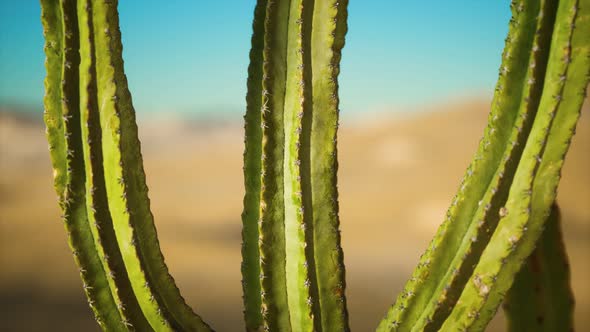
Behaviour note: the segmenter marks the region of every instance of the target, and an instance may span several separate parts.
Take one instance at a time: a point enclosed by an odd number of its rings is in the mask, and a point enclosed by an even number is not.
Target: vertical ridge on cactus
[[[512,332],[543,331],[571,331],[573,327],[573,312],[574,302],[570,282],[570,271],[561,230],[561,218],[559,208],[554,204],[545,227],[535,249],[516,276],[505,301],[504,307],[508,324],[508,330]]]
[[[347,307],[345,293],[345,270],[341,245],[337,180],[338,161],[337,156],[337,134],[339,118],[338,76],[340,72],[341,51],[344,46],[347,29],[348,8],[348,0],[315,1],[313,22],[311,52],[313,79],[313,102],[314,107],[309,120],[311,129],[310,144],[311,177],[310,182],[313,223],[313,243],[321,318],[321,326],[323,331],[349,331]]]
[[[285,245],[285,237],[283,183],[284,130],[283,113],[285,90],[285,61],[287,49],[287,27],[290,5],[289,1],[271,1],[267,1],[264,37],[262,88],[265,93],[262,97],[262,106],[260,111],[262,135],[261,146],[261,173],[255,176],[261,176],[259,212],[260,217],[258,226],[259,232],[258,246],[259,254],[261,293],[263,327],[267,330],[281,330],[289,331],[290,321],[287,299],[285,262],[286,258]]]
[[[378,331],[483,331],[516,278],[507,307],[512,328],[533,328],[540,311],[546,320],[545,329],[566,329],[571,326],[572,298],[567,281],[569,273],[552,266],[567,264],[560,240],[557,209],[550,216],[563,162],[573,136],[590,75],[590,0],[512,0],[512,17],[488,123],[483,138],[444,220],[399,297],[379,325]],[[339,113],[338,78],[347,25],[347,0],[258,0],[255,7],[245,120],[243,240],[242,269],[246,331],[349,331],[345,290],[345,271],[341,246],[337,180],[337,136]],[[121,38],[116,1],[92,0],[41,0],[47,71],[44,115],[56,190],[70,244],[81,275],[84,290],[97,321],[105,331],[211,331],[210,327],[186,304],[166,266],[160,249],[150,206],[134,111],[123,67]],[[520,310],[513,305],[534,291],[523,284],[531,275],[531,264],[541,264],[548,271],[539,278],[543,291],[534,310]],[[537,245],[537,249],[517,277],[518,271]]]
[[[258,1],[254,11],[252,45],[250,53],[250,64],[248,68],[247,94],[246,98],[247,106],[244,122],[245,137],[244,142],[244,180],[245,192],[242,216],[242,260],[242,283],[246,331],[256,331],[262,324],[261,290],[260,275],[260,254],[258,249],[260,210],[261,162],[261,154],[262,128],[261,113],[266,111],[267,106],[262,104],[262,97],[268,94],[268,90],[263,93],[261,81],[263,76],[263,56],[267,1]]]
[[[308,119],[312,110],[310,82],[312,71],[310,57],[311,30],[308,23],[313,15],[313,1],[298,0],[291,3],[288,27],[288,42],[286,64],[286,83],[284,117],[285,134],[284,175],[284,188],[286,248],[286,285],[289,307],[291,327],[295,331],[315,331],[314,326],[321,316],[313,313],[318,311],[317,289],[311,286],[315,278],[311,278],[315,267],[313,256],[313,243],[308,236],[313,230],[310,219],[313,213],[309,204],[310,191],[308,186],[310,162],[308,158],[310,127],[304,124],[304,119]]]

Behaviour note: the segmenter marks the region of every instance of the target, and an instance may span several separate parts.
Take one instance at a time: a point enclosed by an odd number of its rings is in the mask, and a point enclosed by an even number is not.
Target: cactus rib
[[[311,109],[311,75],[312,71],[310,53],[311,29],[309,29],[313,13],[313,1],[303,0],[292,0],[288,24],[287,67],[284,115],[285,149],[284,158],[284,184],[286,267],[287,291],[291,325],[292,331],[310,331],[321,330],[318,324],[321,316],[313,313],[319,313],[316,283],[313,274],[315,267],[313,256],[314,243],[311,237],[311,217],[313,212],[309,204],[310,190],[308,182],[310,165],[309,154],[310,149],[309,145],[310,127],[304,120],[309,118]]]
[[[46,89],[45,102],[45,119],[52,163],[54,168],[54,176],[55,186],[63,213],[64,221],[76,262],[79,267],[84,289],[98,324],[103,328],[115,331],[126,330],[109,289],[106,276],[95,248],[95,242],[88,224],[85,202],[85,186],[81,140],[78,83],[78,66],[80,59],[77,50],[80,41],[76,32],[77,22],[75,2],[66,0],[61,2],[42,0],[42,20],[46,42],[45,51],[47,76],[45,82]]]
[[[515,182],[511,188],[506,206],[508,213],[500,220],[498,227],[461,296],[457,305],[443,326],[447,330],[465,329],[482,330],[492,317],[524,260],[530,255],[539,236],[554,200],[564,157],[568,149],[579,115],[590,73],[590,38],[587,33],[590,28],[590,1],[560,1],[551,47],[550,58],[539,109],[529,138],[515,176]]]
[[[105,2],[93,0],[93,8],[95,12],[94,23],[103,29],[95,29],[97,67],[98,95],[101,125],[103,132],[102,138],[107,195],[118,243],[135,293],[146,317],[154,329],[161,330],[181,329],[186,330],[209,330],[208,326],[186,304],[168,271],[160,250],[152,215],[149,209],[149,201],[145,180],[134,112],[123,69],[122,52],[116,1]]]
[[[513,284],[507,296],[504,306],[508,323],[508,330],[513,332],[542,331],[571,331],[573,327],[573,312],[574,302],[570,282],[570,271],[561,230],[561,221],[559,208],[554,204],[544,230],[533,252],[516,276]]]
[[[285,92],[285,65],[287,42],[287,25],[289,14],[289,1],[268,1],[266,9],[264,39],[262,88],[265,92],[262,97],[261,118],[262,139],[261,144],[261,181],[259,216],[259,241],[261,296],[263,323],[265,330],[278,331],[290,331],[290,320],[287,299],[285,262],[286,258],[285,247],[285,226],[284,222],[283,175],[284,135],[283,112]]]
[[[263,95],[261,82],[263,74],[263,56],[267,0],[258,0],[254,12],[252,43],[248,73],[247,109],[244,119],[245,143],[244,158],[244,178],[245,192],[242,216],[243,227],[242,232],[242,268],[241,266],[245,322],[247,331],[258,331],[262,323],[261,291],[260,274],[260,257],[258,243],[259,236],[258,227],[260,216],[261,156],[262,129],[261,112]]]
[[[345,293],[345,271],[340,236],[338,208],[337,171],[338,167],[337,154],[337,133],[339,118],[338,77],[340,70],[341,51],[344,46],[347,29],[347,13],[348,0],[331,0],[327,1],[316,1],[314,8],[311,53],[313,77],[313,111],[311,115],[311,149],[310,153],[311,165],[311,200],[313,220],[313,247],[320,304],[321,326],[323,331],[349,331]]]
[[[82,137],[86,178],[86,202],[88,213],[88,221],[96,242],[100,244],[96,248],[109,282],[110,289],[123,320],[127,326],[143,331],[151,331],[152,329],[143,314],[135,296],[117,243],[109,208],[104,179],[102,150],[101,145],[101,131],[97,95],[96,67],[94,37],[94,29],[92,15],[92,4],[87,0],[80,0],[77,5],[79,24],[80,42],[80,101]]]

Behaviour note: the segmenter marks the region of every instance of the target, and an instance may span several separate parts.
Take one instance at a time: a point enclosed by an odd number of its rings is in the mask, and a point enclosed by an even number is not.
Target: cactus
[[[517,275],[504,303],[504,307],[508,322],[509,331],[573,331],[573,296],[570,285],[570,272],[561,232],[561,218],[559,209],[556,204],[552,210],[537,246]]]
[[[336,130],[338,122],[337,76],[340,54],[346,29],[346,1],[326,1],[318,2],[298,0],[294,1],[259,1],[255,12],[253,44],[249,74],[245,132],[246,136],[245,167],[246,196],[244,202],[243,282],[247,330],[256,330],[261,326],[270,330],[348,330],[346,307],[344,296],[344,269],[340,244],[336,182]],[[321,28],[311,29],[313,22]]]
[[[133,328],[144,331],[209,330],[199,317],[186,305],[165,266],[157,240],[148,200],[133,109],[123,68],[116,2],[94,1],[42,0],[42,19],[46,41],[47,69],[45,107],[45,119],[55,179],[55,186],[64,215],[64,221],[89,301],[98,322],[106,331],[123,331]]]
[[[533,278],[528,265],[515,277],[539,240],[545,222],[550,225],[531,259],[547,264],[560,261],[554,217],[547,219],[554,201],[561,168],[575,128],[590,75],[590,0],[521,0],[512,2],[512,17],[487,128],[445,219],[401,294],[379,325],[378,331],[483,330],[515,280],[508,303],[517,303],[531,290],[523,285],[523,278]],[[338,78],[340,58],[347,30],[347,0],[258,0],[255,8],[245,121],[243,240],[242,267],[246,331],[349,331],[345,292],[345,274],[339,227],[337,179]],[[69,239],[89,303],[101,328],[110,331],[211,331],[210,327],[186,304],[167,269],[161,253],[150,208],[134,112],[123,68],[121,37],[118,24],[117,0],[40,0],[46,45],[45,118],[55,185]],[[543,289],[557,289],[540,295],[539,305],[546,305],[547,300],[569,301],[567,288],[552,272],[542,276]],[[572,324],[568,305],[558,310],[541,306],[549,325],[565,329]],[[534,324],[531,311],[527,317],[512,319],[512,326]],[[508,310],[514,318],[521,312]]]

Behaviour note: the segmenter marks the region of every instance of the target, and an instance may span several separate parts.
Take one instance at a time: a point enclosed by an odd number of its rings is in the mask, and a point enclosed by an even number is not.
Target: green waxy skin
[[[574,302],[570,282],[570,271],[562,235],[559,209],[554,205],[540,239],[531,255],[516,276],[504,304],[504,308],[508,324],[508,330],[512,332],[555,331],[573,331],[573,314]]]
[[[543,94],[534,124],[515,176],[506,205],[506,214],[500,221],[497,228],[464,290],[457,304],[441,329],[450,331],[463,330],[482,331],[492,317],[525,259],[530,255],[539,237],[554,200],[564,158],[572,138],[584,98],[590,72],[590,37],[587,33],[590,28],[590,0],[578,1],[560,1],[552,42],[550,57]]]

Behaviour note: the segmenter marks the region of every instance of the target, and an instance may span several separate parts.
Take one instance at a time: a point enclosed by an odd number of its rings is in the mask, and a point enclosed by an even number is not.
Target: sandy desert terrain
[[[341,218],[348,286],[347,293],[353,331],[372,331],[409,276],[420,255],[441,221],[483,131],[489,107],[489,101],[473,99],[420,108],[410,114],[344,114],[339,135]],[[242,161],[242,131],[239,115],[229,120],[213,120],[173,118],[160,115],[153,117],[141,116],[140,132],[152,205],[163,251],[170,269],[187,300],[217,331],[239,331],[243,330],[240,277],[240,216],[243,196]],[[51,170],[40,115],[35,120],[0,109],[0,331],[98,331],[81,291],[81,283],[69,251],[52,186]],[[590,108],[586,106],[565,167],[559,195],[572,270],[573,286],[577,296],[576,325],[579,332],[590,329],[590,189]],[[503,331],[501,316],[490,326],[489,331]]]

